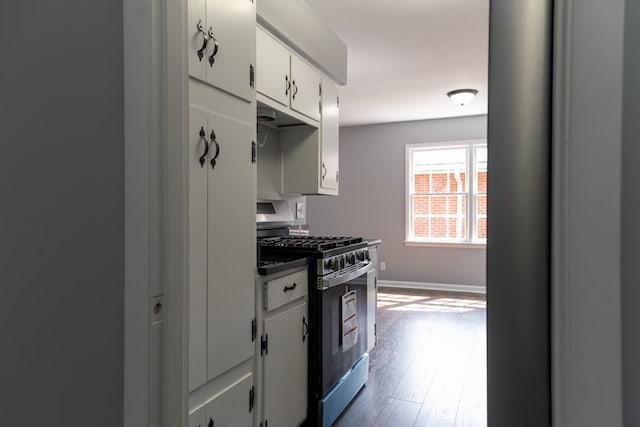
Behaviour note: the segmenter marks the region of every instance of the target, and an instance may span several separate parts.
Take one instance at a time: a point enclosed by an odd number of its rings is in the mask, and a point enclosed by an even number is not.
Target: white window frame
[[[476,147],[487,147],[487,139],[474,139],[472,140],[465,140],[441,142],[433,142],[409,144],[405,144],[405,246],[432,247],[465,247],[481,249],[486,248],[486,239],[476,239],[476,197],[477,192],[476,185]],[[413,171],[412,156],[413,152],[423,149],[450,149],[457,147],[467,147],[467,153],[468,179],[466,192],[467,196],[466,229],[467,233],[466,240],[461,240],[418,238],[412,237],[412,224],[411,193]]]

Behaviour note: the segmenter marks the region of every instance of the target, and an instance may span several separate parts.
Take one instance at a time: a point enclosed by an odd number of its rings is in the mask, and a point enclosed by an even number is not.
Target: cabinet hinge
[[[261,355],[262,355],[264,351],[264,354],[268,354],[268,334],[263,335],[265,336],[261,336]]]
[[[250,87],[253,88],[255,87],[255,69],[253,65],[251,63],[249,73],[249,79]]]
[[[257,145],[255,141],[252,141],[251,161],[254,165],[256,163],[257,159]]]
[[[336,171],[336,183],[339,182],[339,171]]]
[[[374,335],[377,336],[377,323],[375,323],[374,326]]]
[[[322,103],[323,102],[319,101],[319,113],[322,114]]]
[[[319,87],[319,96],[322,96],[322,85],[320,82]]]
[[[251,322],[251,340],[252,342],[255,341],[257,334],[257,323],[256,318],[253,318]]]
[[[254,407],[255,397],[255,388],[256,387],[252,386],[249,393],[249,412],[253,412],[252,411]]]
[[[378,277],[374,278],[374,288],[377,288],[377,278]]]
[[[336,107],[339,107],[339,95],[336,99]]]

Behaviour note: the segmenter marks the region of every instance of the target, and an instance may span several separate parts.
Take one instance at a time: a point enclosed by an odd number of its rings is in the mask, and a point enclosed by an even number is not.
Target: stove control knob
[[[342,255],[339,259],[339,268],[342,269],[345,267],[345,257],[343,256]]]
[[[351,255],[350,253],[349,263],[353,265],[354,264],[356,263],[356,256],[353,252]]]
[[[365,257],[364,255],[364,251],[358,251],[357,254],[357,258],[359,261],[363,261]]]
[[[364,252],[364,256],[367,261],[371,260],[370,255],[368,249],[366,249],[362,252]]]
[[[331,271],[333,266],[333,260],[326,260],[324,263],[324,270],[327,271]]]

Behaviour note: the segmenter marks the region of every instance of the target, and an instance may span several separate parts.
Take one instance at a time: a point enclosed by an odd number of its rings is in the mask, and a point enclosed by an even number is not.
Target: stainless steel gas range
[[[288,236],[283,229],[282,235],[272,231],[273,236],[260,238],[258,242],[259,260],[264,269],[271,265],[285,265],[298,259],[312,258],[309,270],[309,333],[308,412],[306,425],[327,427],[332,424],[366,382],[368,378],[369,358],[367,351],[367,278],[373,271],[366,240],[354,237],[306,236]]]

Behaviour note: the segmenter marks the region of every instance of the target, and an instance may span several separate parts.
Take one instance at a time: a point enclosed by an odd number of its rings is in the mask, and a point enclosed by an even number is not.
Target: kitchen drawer
[[[273,310],[281,306],[304,296],[307,294],[308,282],[308,273],[306,268],[303,270],[264,282],[264,306],[267,311]]]

